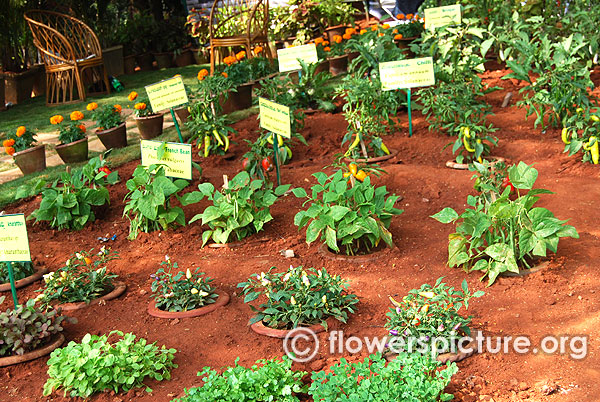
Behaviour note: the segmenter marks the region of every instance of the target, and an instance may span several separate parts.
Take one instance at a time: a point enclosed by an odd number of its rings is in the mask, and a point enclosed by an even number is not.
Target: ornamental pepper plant
[[[582,161],[598,165],[600,157],[599,147],[600,131],[600,114],[597,110],[593,112],[589,109],[578,108],[575,114],[566,119],[561,134],[562,141],[565,145],[564,152],[568,152],[569,156],[573,155],[581,150],[583,154]]]
[[[243,282],[237,285],[245,296],[244,302],[249,303],[261,297],[262,302],[258,307],[250,306],[252,310],[256,315],[250,319],[249,325],[262,321],[269,328],[288,329],[320,323],[327,328],[326,318],[333,317],[345,323],[348,318],[348,314],[355,312],[354,305],[358,303],[358,297],[347,292],[347,283],[338,275],[330,275],[325,268],[317,270],[313,268],[305,269],[301,266],[295,267],[291,266],[286,272],[273,272],[277,267],[272,267],[266,272],[251,275],[247,282]]]

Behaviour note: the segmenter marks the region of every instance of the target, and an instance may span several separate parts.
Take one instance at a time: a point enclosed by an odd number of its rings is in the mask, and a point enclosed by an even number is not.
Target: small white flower
[[[190,292],[193,294],[197,294],[199,293],[197,289],[196,288],[192,288]]]
[[[204,297],[208,296],[209,294],[208,292],[204,291],[200,291],[198,294],[199,296]]]
[[[71,265],[71,261],[69,258],[66,262],[66,266],[70,266]]]
[[[318,277],[321,278],[322,276],[322,272],[320,269],[316,272],[318,273]]]
[[[173,296],[175,294],[172,292],[169,293],[164,295],[165,298],[169,298]]]
[[[305,274],[303,274],[302,277],[302,282],[306,287],[310,286],[310,281],[307,275]]]
[[[54,272],[49,272],[51,273],[45,274],[43,276],[44,282],[47,283],[51,280],[52,280],[53,276],[54,276]]]
[[[296,301],[294,297],[295,296],[291,296],[290,302],[292,305],[296,305]]]
[[[169,255],[165,255],[165,261],[170,262],[170,256]]]
[[[104,268],[106,267],[103,267],[99,268],[95,271],[100,274],[102,272],[103,268]]]
[[[188,268],[186,272],[186,277],[187,279],[191,279],[192,275],[190,269]]]

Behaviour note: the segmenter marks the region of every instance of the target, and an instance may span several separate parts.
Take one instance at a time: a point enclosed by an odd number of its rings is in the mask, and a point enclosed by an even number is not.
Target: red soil
[[[454,228],[428,218],[446,206],[462,211],[468,194],[474,194],[470,172],[447,169],[444,164],[451,158],[450,149],[440,151],[450,138],[428,130],[426,120],[417,112],[414,117],[414,136],[409,139],[406,112],[400,114],[401,132],[385,138],[389,148],[400,150],[399,156],[382,165],[388,173],[376,181],[404,198],[400,203],[405,213],[393,219],[391,229],[397,249],[386,250],[378,260],[355,263],[328,259],[317,251],[320,244],[305,245],[304,233],[293,225],[293,216],[301,207],[301,201],[292,196],[283,197],[272,209],[274,220],[239,248],[201,248],[201,226],[197,223],[176,230],[143,234],[134,242],[127,240],[128,222],[122,216],[125,185],[138,161],[118,168],[123,181],[111,188],[111,210],[101,219],[79,232],[55,231],[44,225],[30,225],[29,231],[33,260],[54,269],[60,268],[70,254],[81,249],[99,248],[98,236],[117,234],[117,240],[109,244],[122,257],[109,267],[129,285],[125,297],[69,314],[80,321],[65,328],[66,339],[78,341],[87,333],[102,334],[117,329],[178,349],[171,381],[146,381],[154,391],[151,395],[140,389],[126,394],[103,394],[92,397],[93,401],[168,401],[199,381],[195,374],[204,366],[219,368],[232,364],[238,355],[242,365],[251,365],[256,359],[282,356],[282,341],[255,334],[247,324],[252,312],[239,296],[236,284],[274,265],[283,270],[290,264],[323,267],[349,280],[352,291],[360,297],[358,311],[343,328],[346,336],[383,336],[389,295],[399,295],[444,276],[446,282],[458,287],[465,277],[472,290],[484,289],[487,295],[473,301],[468,312],[473,315],[473,327],[492,335],[529,335],[534,343],[547,335],[589,335],[588,356],[582,360],[571,359],[568,355],[518,354],[477,354],[457,364],[460,369],[448,388],[462,401],[490,400],[501,401],[596,401],[600,390],[600,357],[597,352],[600,329],[600,276],[593,261],[600,257],[597,202],[600,198],[599,167],[580,163],[580,157],[564,155],[558,129],[543,133],[533,127],[533,119],[525,120],[525,111],[514,106],[499,108],[508,90],[515,92],[520,88],[510,81],[499,80],[505,71],[486,72],[486,82],[505,88],[488,96],[496,114],[491,120],[498,128],[499,146],[493,153],[514,162],[534,163],[539,172],[538,187],[551,189],[556,194],[544,196],[540,203],[577,228],[581,239],[561,239],[557,254],[549,256],[549,268],[521,278],[501,278],[488,289],[477,275],[446,267],[448,235]],[[150,276],[167,254],[182,267],[199,267],[214,279],[216,286],[232,295],[231,303],[206,316],[172,321],[152,317],[145,311],[149,300]],[[333,155],[339,152],[346,125],[343,116],[319,114],[307,116],[304,135],[310,146],[295,145],[293,161],[282,169],[282,182],[307,188],[315,182],[311,175],[332,162]],[[60,395],[42,398],[42,386],[46,379],[46,358],[0,370],[0,401],[64,400]],[[213,156],[201,161],[205,180],[221,186],[223,174],[236,175],[246,146],[242,139],[255,139],[258,123],[255,116],[235,124],[234,161]],[[320,335],[321,352],[312,363],[294,364],[294,368],[312,371],[337,362],[342,355],[329,356],[325,333]],[[32,212],[39,204],[39,198],[7,207],[7,213]],[[38,284],[19,290],[20,301],[33,296]],[[208,204],[202,203],[185,208],[187,220]],[[545,397],[543,385],[558,384],[559,390]],[[297,257],[286,260],[279,252],[293,248]],[[200,182],[196,177],[189,190]]]

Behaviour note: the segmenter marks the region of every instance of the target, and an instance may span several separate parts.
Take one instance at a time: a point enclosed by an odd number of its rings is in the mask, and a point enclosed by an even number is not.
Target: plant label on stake
[[[7,263],[9,278],[13,300],[16,309],[18,305],[12,262],[31,262],[31,258],[24,214],[0,215],[0,261]]]
[[[184,142],[173,108],[188,103],[188,98],[182,78],[179,74],[172,78],[149,85],[145,87],[153,112],[158,112],[162,110],[169,109],[181,143]]]
[[[153,164],[158,164],[165,165],[165,175],[171,177],[192,180],[192,144],[171,143],[148,140],[140,140],[141,152],[141,164],[144,166],[149,166]]]
[[[275,135],[280,135],[286,138],[291,138],[291,115],[290,108],[276,103],[261,97],[259,97],[259,106],[260,126],[273,134],[273,141],[274,157],[277,179],[277,184],[280,185],[280,175],[278,141]]]
[[[408,116],[409,124],[409,137],[412,137],[412,119],[411,96],[411,88],[427,86],[435,84],[435,78],[433,66],[433,57],[426,57],[424,58],[411,59],[379,63],[379,68],[382,87],[384,91],[399,89],[407,89]]]
[[[307,64],[315,63],[318,62],[318,58],[315,44],[306,44],[308,45],[297,46],[277,50],[279,69],[280,73],[289,71],[300,70],[301,66],[298,60],[299,59],[303,61]]]
[[[456,4],[445,6],[425,9],[424,13],[425,15],[425,29],[435,29],[435,28],[447,25],[460,25],[462,21],[461,8],[461,4]]]

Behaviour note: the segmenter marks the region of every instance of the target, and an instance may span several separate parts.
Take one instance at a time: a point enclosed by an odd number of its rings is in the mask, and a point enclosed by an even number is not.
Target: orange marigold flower
[[[70,119],[73,121],[77,121],[83,119],[84,117],[83,113],[79,111],[73,111],[70,115]]]
[[[62,115],[54,115],[56,116],[52,116],[50,119],[51,124],[55,125],[58,124],[62,123],[62,122],[64,119]]]
[[[24,126],[19,126],[16,131],[16,135],[17,137],[21,137],[26,131],[26,127]]]
[[[319,37],[314,40],[315,44],[322,44],[324,42],[324,38],[323,37]]]
[[[326,40],[324,41],[323,41],[322,45],[325,46],[329,46],[330,44],[330,42]]]
[[[203,69],[199,71],[197,75],[197,79],[201,81],[207,76],[209,75],[209,73],[207,69]]]
[[[7,147],[6,146],[5,151],[7,154],[12,156],[16,151],[15,148],[11,147]]]
[[[397,18],[401,20],[405,19],[405,15],[401,13],[402,14],[398,14],[397,17]]]
[[[138,93],[134,91],[132,91],[128,96],[128,100],[130,101],[134,101],[138,96]]]
[[[345,31],[346,34],[350,34],[351,35],[356,33],[356,32],[355,28],[349,27],[350,28],[346,28]]]
[[[331,50],[330,47],[327,46],[326,48],[325,46],[323,50],[327,52],[329,52]]]
[[[116,113],[121,113],[122,109],[121,105],[117,104],[116,104],[113,106]]]
[[[142,102],[138,103],[137,102],[134,106],[134,109],[139,110],[145,110],[146,108],[146,104]]]
[[[414,17],[415,20],[418,20],[419,19],[419,15],[417,14],[415,14]]]
[[[240,61],[241,60],[245,58],[246,57],[246,53],[245,51],[242,51],[238,52],[235,56],[236,60]]]
[[[361,29],[360,31],[360,35],[362,35],[366,33],[368,31],[365,29]]]
[[[346,33],[341,37],[346,40],[347,40],[351,39],[352,35],[351,34]]]
[[[226,78],[228,78],[228,74],[226,72],[222,72],[222,75]]]
[[[392,32],[393,34],[397,34],[398,32],[397,28],[396,30],[395,28]]]
[[[378,29],[378,25],[375,25],[371,27],[372,32],[373,31],[376,31]]]
[[[389,29],[390,27],[390,25],[386,23],[385,22],[382,26],[383,29]]]
[[[411,20],[413,18],[413,14],[407,14],[406,17],[406,19]]]
[[[394,40],[399,40],[403,38],[403,35],[401,34],[397,34],[394,36]]]
[[[11,147],[15,144],[15,140],[13,139],[6,139],[8,140],[4,140],[2,144],[5,148]]]
[[[81,125],[78,125],[78,127],[82,133],[86,133],[86,128],[83,124],[79,124]]]
[[[378,37],[382,37],[385,35],[383,33],[379,33],[378,36]]]
[[[224,58],[223,62],[229,66],[230,65],[234,64],[236,62],[236,58],[232,56],[228,56]]]
[[[256,46],[253,50],[254,54],[257,55],[261,53],[262,53],[263,49],[264,48],[260,46]]]
[[[88,111],[92,111],[98,108],[98,104],[95,102],[90,102],[86,107],[86,108]]]
[[[334,35],[333,37],[333,41],[338,44],[342,42],[342,36],[338,35]]]

